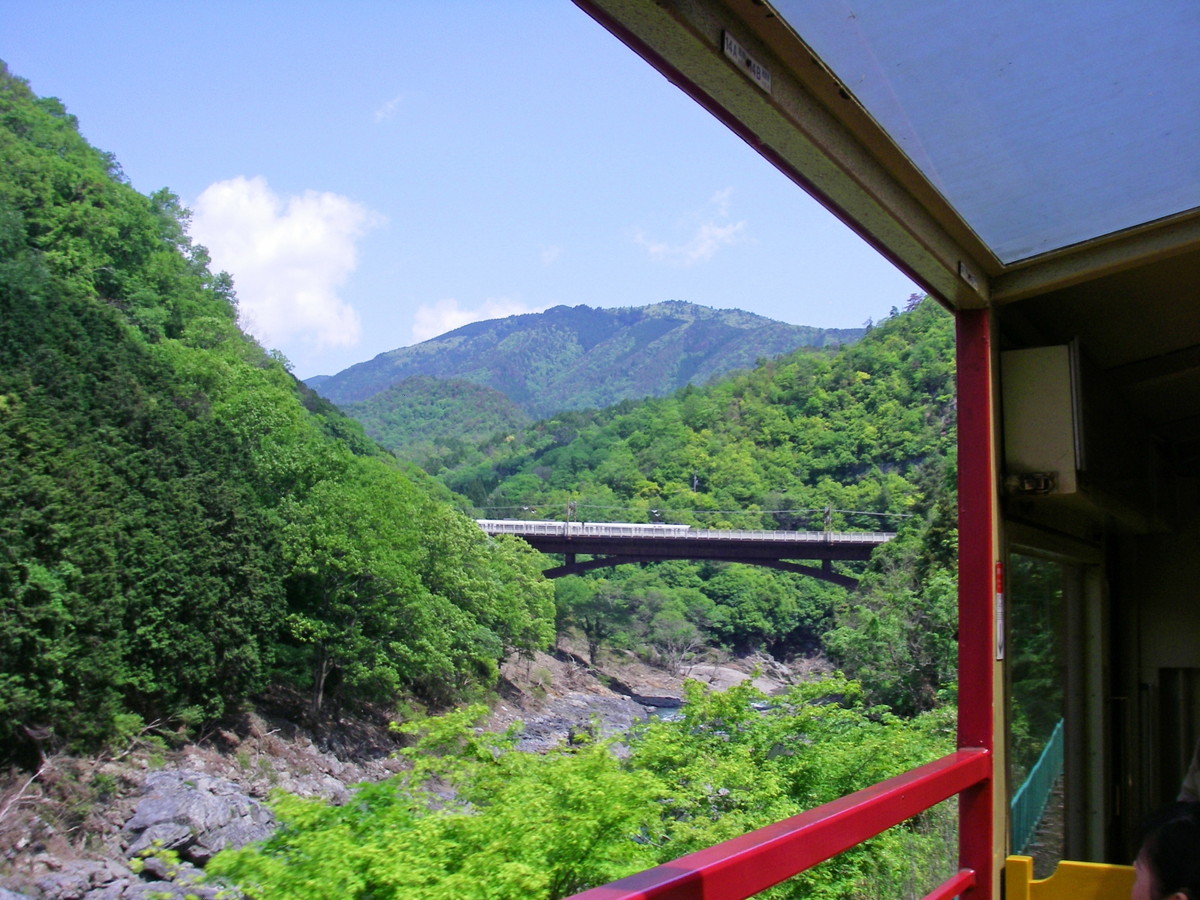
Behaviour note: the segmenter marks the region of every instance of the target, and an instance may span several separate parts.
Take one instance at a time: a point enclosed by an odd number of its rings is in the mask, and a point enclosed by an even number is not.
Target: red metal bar
[[[989,311],[985,310],[960,310],[956,312],[957,356],[958,525],[959,529],[958,746],[994,751],[994,671],[997,655],[993,498],[996,487],[993,460],[992,393],[992,360]],[[967,896],[974,900],[993,900],[993,817],[994,785],[990,776],[960,796],[960,866],[982,874]]]
[[[923,900],[950,900],[963,894],[977,884],[976,873],[972,870],[960,868],[959,872],[923,898]]]
[[[990,753],[980,750],[961,750],[936,761],[824,805],[655,868],[575,895],[575,900],[742,900],[832,857],[991,777]],[[953,881],[965,888],[961,873]]]

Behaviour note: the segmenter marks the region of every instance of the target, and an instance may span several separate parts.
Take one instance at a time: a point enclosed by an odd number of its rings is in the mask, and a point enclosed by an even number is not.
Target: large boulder
[[[159,850],[175,850],[183,860],[202,866],[221,849],[238,847],[267,838],[275,829],[275,818],[269,809],[257,800],[248,796],[233,782],[195,771],[179,770],[153,773],[146,779],[143,796],[124,828],[128,842],[127,854],[131,857],[150,856]]]

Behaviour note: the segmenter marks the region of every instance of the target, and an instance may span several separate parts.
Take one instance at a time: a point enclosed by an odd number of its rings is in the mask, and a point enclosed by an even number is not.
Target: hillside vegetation
[[[209,271],[207,254],[186,237],[187,213],[167,190],[145,198],[126,185],[114,160],[89,146],[57,99],[36,99],[22,79],[0,69],[0,624],[0,760],[31,758],[37,748],[95,745],[136,732],[149,722],[172,728],[217,716],[274,681],[306,689],[314,717],[332,703],[394,699],[406,692],[432,703],[453,702],[495,682],[498,661],[511,651],[545,647],[552,634],[552,596],[532,552],[518,542],[488,541],[434,481],[400,467],[336,410],[295,381],[284,364],[238,331],[232,282]]]
[[[402,380],[418,376],[467,380],[499,391],[532,417],[546,417],[565,410],[607,406],[622,400],[665,395],[688,384],[703,384],[716,375],[753,365],[757,359],[775,356],[802,346],[827,346],[850,342],[862,335],[862,329],[823,329],[782,323],[739,310],[716,310],[680,301],[669,301],[639,308],[601,309],[559,306],[545,312],[470,324],[423,343],[390,351],[331,376],[312,377],[307,383],[338,405],[361,403]]]
[[[398,456],[433,471],[443,468],[447,459],[460,458],[463,452],[499,434],[516,433],[531,423],[530,417],[500,391],[460,379],[440,379],[429,376],[412,376],[394,384],[364,401],[345,404],[342,411],[362,424],[367,434]]]
[[[613,742],[579,743],[540,755],[514,751],[514,734],[494,735],[474,728],[482,711],[476,707],[402,729],[418,742],[404,753],[413,764],[410,773],[361,788],[352,803],[336,806],[313,800],[282,798],[276,808],[286,824],[265,844],[216,855],[207,871],[240,886],[249,897],[321,900],[335,884],[340,896],[378,900],[479,900],[486,898],[558,898],[619,878],[764,826],[941,756],[951,749],[952,719],[934,713],[907,721],[865,704],[857,684],[837,678],[795,687],[763,709],[763,698],[746,684],[719,695],[691,682],[680,719],[652,721],[627,738],[617,754]],[[837,900],[849,897],[921,897],[955,872],[953,812],[942,805],[758,896],[770,900]]]
[[[953,732],[954,658],[953,398],[950,318],[931,303],[915,303],[838,353],[799,352],[705,389],[686,389],[670,398],[560,416],[488,443],[441,477],[474,497],[483,511],[545,518],[574,502],[577,515],[591,519],[661,519],[740,527],[873,527],[895,521],[899,537],[877,553],[856,593],[793,575],[734,565],[664,563],[556,581],[559,629],[580,631],[591,645],[633,648],[673,668],[702,645],[765,646],[780,654],[824,650],[863,679],[821,678],[766,699],[746,683],[720,695],[690,681],[678,719],[650,721],[617,739],[593,743],[585,734],[542,755],[517,752],[518,728],[500,736],[479,730],[480,707],[405,725],[411,771],[360,790],[351,804],[281,797],[276,809],[286,825],[263,844],[217,855],[207,871],[256,897],[320,897],[334,883],[348,896],[398,898],[561,897],[684,855],[836,798],[950,752]],[[922,895],[955,871],[953,810],[942,805],[761,895],[798,900]]]

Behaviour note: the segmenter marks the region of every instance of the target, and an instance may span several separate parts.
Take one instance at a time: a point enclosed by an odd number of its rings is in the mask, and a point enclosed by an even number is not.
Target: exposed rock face
[[[635,722],[647,718],[647,711],[644,706],[628,698],[616,696],[603,696],[590,693],[573,692],[549,702],[541,713],[526,718],[517,749],[528,752],[545,752],[586,733],[589,737],[600,738],[628,731]]]
[[[90,760],[59,755],[47,758],[37,774],[0,773],[0,898],[37,898],[41,900],[133,900],[137,898],[214,897],[219,888],[193,883],[214,853],[267,837],[275,823],[265,801],[272,789],[344,803],[357,783],[378,780],[403,769],[404,761],[393,756],[398,743],[380,715],[338,720],[316,734],[296,724],[290,694],[282,694],[263,706],[269,711],[248,713],[210,730],[204,739],[164,753],[159,744],[137,745],[115,757]],[[169,848],[177,857],[156,855]]]
[[[265,839],[275,828],[275,819],[270,810],[257,800],[247,796],[232,782],[194,771],[178,770],[157,772],[147,777],[144,788],[145,796],[137,805],[134,815],[123,827],[129,838],[128,854],[132,857],[160,848],[178,851],[181,859],[202,866],[219,850]]]
[[[173,900],[191,897],[200,900],[212,900],[223,890],[222,896],[232,896],[230,890],[198,883],[202,867],[218,850],[237,847],[269,837],[276,824],[271,810],[230,781],[194,770],[165,770],[152,773],[145,778],[142,797],[122,830],[125,844],[125,862],[79,859],[64,861],[47,860],[50,871],[21,887],[21,894],[0,887],[0,900],[35,898],[42,900]],[[167,850],[176,852],[178,859],[161,854]]]

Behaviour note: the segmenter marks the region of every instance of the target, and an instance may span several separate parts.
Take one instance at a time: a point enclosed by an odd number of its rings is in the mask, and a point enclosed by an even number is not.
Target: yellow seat
[[[1033,859],[1026,856],[1008,856],[1005,868],[1005,900],[1129,900],[1134,880],[1133,866],[1114,865],[1072,861],[1061,861],[1052,875],[1044,879],[1033,879]]]

